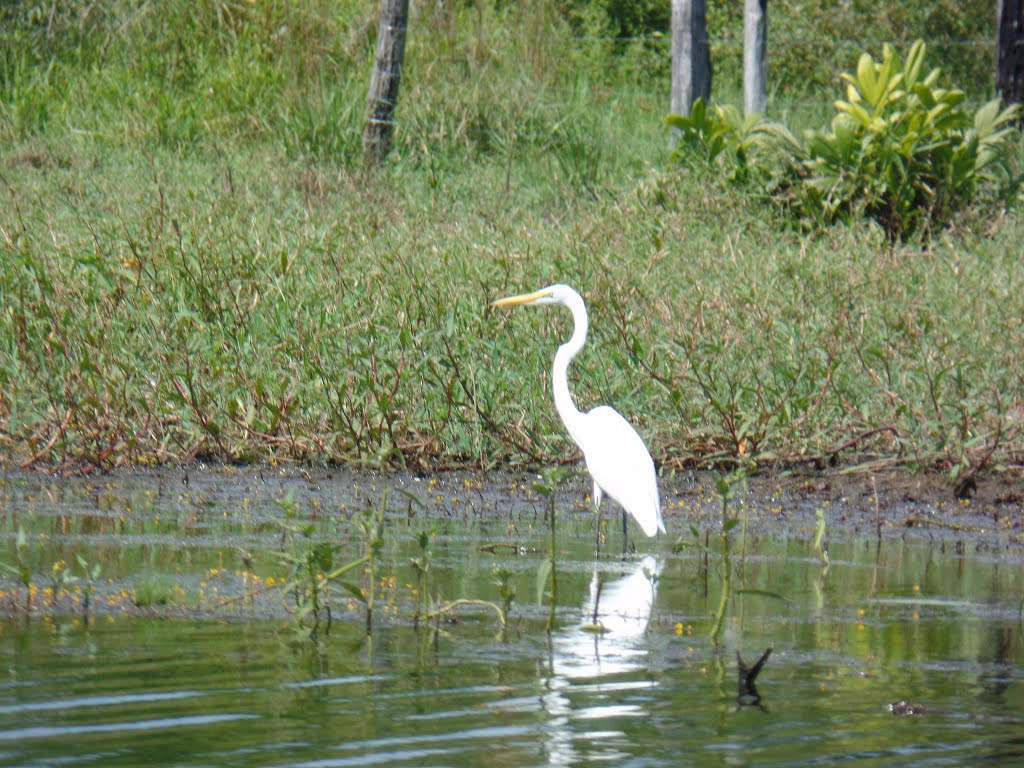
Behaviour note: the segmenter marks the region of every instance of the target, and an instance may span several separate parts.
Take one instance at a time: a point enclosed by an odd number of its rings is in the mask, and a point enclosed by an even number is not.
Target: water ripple
[[[144,703],[182,699],[203,695],[196,691],[174,691],[176,692],[113,695],[103,696],[92,696],[8,705],[0,705],[0,715],[39,711],[47,711]]]
[[[8,731],[0,731],[0,741],[9,741],[29,739],[37,739],[101,733],[116,733],[209,725],[238,720],[260,719],[258,715],[238,713],[232,714],[187,716],[172,718],[160,718],[149,720],[129,722],[117,722],[98,724],[59,726],[44,726],[16,729]]]

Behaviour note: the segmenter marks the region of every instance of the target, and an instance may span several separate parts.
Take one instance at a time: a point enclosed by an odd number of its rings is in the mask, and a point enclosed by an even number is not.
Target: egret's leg
[[[595,531],[596,535],[595,542],[595,550],[599,555],[601,538],[600,529],[600,507],[603,496],[602,490],[595,480],[593,493],[595,517]]]
[[[622,522],[622,531],[623,553],[626,553],[628,546],[628,537],[627,518],[627,514],[624,508],[621,510]]]

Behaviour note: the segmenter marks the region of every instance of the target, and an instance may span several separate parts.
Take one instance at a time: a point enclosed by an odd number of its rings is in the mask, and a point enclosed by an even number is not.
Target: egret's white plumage
[[[566,372],[570,362],[585,344],[588,328],[588,316],[583,298],[570,286],[555,284],[532,293],[504,298],[493,302],[493,306],[542,305],[561,305],[571,310],[576,326],[572,337],[558,348],[553,365],[553,389],[556,408],[571,437],[583,452],[588,470],[593,478],[595,510],[598,514],[603,494],[609,496],[637,521],[647,536],[654,536],[658,531],[665,532],[660,506],[657,478],[652,458],[641,437],[625,418],[609,406],[600,406],[586,413],[579,411],[571,399]]]

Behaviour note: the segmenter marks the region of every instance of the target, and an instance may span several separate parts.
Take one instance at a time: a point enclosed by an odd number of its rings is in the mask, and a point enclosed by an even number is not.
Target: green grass
[[[581,407],[610,401],[637,423],[659,460],[669,466],[741,460],[860,463],[878,459],[963,474],[1022,463],[1024,280],[1020,271],[1020,211],[974,210],[934,242],[891,249],[879,229],[866,224],[800,235],[768,207],[698,172],[668,169],[667,96],[654,84],[605,75],[549,14],[500,18],[488,3],[479,27],[472,8],[461,9],[453,26],[430,16],[419,20],[401,97],[397,145],[387,168],[366,176],[358,157],[373,16],[371,2],[342,19],[311,3],[237,9],[265,17],[196,27],[209,38],[183,52],[173,42],[188,30],[172,14],[112,33],[108,52],[56,50],[48,60],[5,65],[0,88],[0,286],[0,457],[7,463],[87,469],[196,459],[490,466],[513,461],[548,463],[574,455],[549,401],[548,374],[554,349],[569,332],[567,312],[534,310],[505,314],[487,309],[492,298],[560,280],[577,286],[589,301],[593,336],[570,374]],[[279,41],[276,13],[308,31],[302,43]],[[538,48],[530,24],[546,25],[554,37]],[[131,37],[144,32],[155,41],[147,53]]]

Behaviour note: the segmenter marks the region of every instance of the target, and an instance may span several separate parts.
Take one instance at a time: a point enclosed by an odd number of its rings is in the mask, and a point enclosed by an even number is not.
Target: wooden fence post
[[[706,21],[706,0],[672,0],[671,26],[672,44],[672,69],[671,110],[672,114],[689,115],[693,102],[700,97],[706,102],[710,95],[712,71]]]
[[[744,110],[747,115],[756,113],[764,115],[766,110],[767,52],[767,8],[768,0],[745,0],[744,27]]]
[[[376,58],[369,89],[367,116],[363,139],[364,159],[368,165],[380,165],[390,149],[394,126],[392,115],[398,98],[408,19],[409,0],[381,0],[381,13],[379,23]]]
[[[1004,101],[1008,103],[1024,103],[1024,0],[998,0],[998,31],[996,77],[996,85]]]

